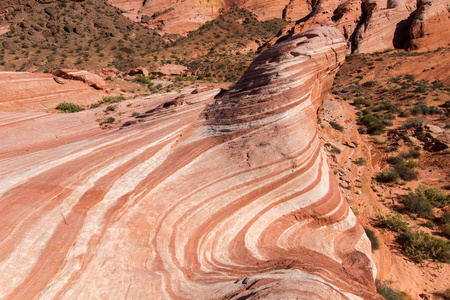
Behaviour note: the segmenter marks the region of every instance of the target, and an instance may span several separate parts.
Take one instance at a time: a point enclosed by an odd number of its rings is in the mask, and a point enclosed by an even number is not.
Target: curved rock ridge
[[[233,89],[217,94],[214,90],[184,96],[177,106],[160,105],[146,113],[145,121],[120,130],[100,131],[92,136],[68,140],[52,147],[44,146],[38,136],[34,147],[20,140],[23,146],[16,156],[7,151],[0,155],[0,264],[3,271],[0,277],[0,297],[5,299],[50,298],[76,299],[99,298],[124,299],[241,299],[246,298],[297,299],[381,299],[374,287],[375,268],[370,256],[370,243],[340,192],[317,135],[317,111],[330,88],[335,73],[345,58],[346,42],[338,29],[322,27],[291,37],[262,53]]]
[[[68,80],[48,74],[41,73],[11,72],[0,72],[0,111],[19,112],[23,112],[44,111],[48,109],[54,109],[61,101],[72,102],[81,105],[88,105],[100,101],[105,92],[96,90],[84,82],[77,80]]]

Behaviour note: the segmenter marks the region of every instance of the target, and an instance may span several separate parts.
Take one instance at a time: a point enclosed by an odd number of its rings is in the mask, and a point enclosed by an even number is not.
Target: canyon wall
[[[251,11],[261,20],[266,20],[276,18],[282,18],[296,22],[296,26],[290,26],[279,36],[284,36],[289,30],[293,35],[323,25],[337,27],[347,39],[349,51],[360,53],[368,53],[390,49],[410,49],[424,51],[434,50],[440,47],[448,47],[450,43],[449,24],[449,14],[450,0],[303,0],[278,1],[274,0],[258,1],[248,0],[234,1],[230,0],[222,1],[193,1],[187,0],[179,1],[169,0],[163,1],[149,0],[145,1],[121,0],[110,0],[109,3],[125,10],[125,14],[133,20],[140,21],[143,16],[147,16],[149,27],[158,28],[165,33],[185,34],[189,31],[196,29],[206,22],[215,18],[223,12],[236,7],[245,8]]]
[[[330,88],[335,74],[345,57],[346,41],[337,28],[323,27],[290,37],[262,53],[233,88],[227,91],[208,90],[184,95],[165,95],[135,122],[121,129],[102,130],[95,126],[95,110],[71,114],[24,115],[20,113],[0,113],[4,125],[0,127],[0,136],[8,137],[0,152],[0,262],[2,273],[0,280],[0,297],[4,299],[49,298],[79,299],[98,298],[123,299],[241,299],[251,297],[314,299],[382,299],[375,291],[374,280],[376,271],[370,256],[370,241],[340,192],[318,137],[317,112]],[[54,130],[60,131],[55,139]]]

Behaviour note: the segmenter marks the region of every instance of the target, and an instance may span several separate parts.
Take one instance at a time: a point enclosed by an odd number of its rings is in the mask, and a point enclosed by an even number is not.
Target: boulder
[[[63,69],[59,69],[53,73],[53,75],[67,79],[75,80],[79,80],[99,90],[107,90],[107,86],[104,80],[99,76],[84,70]]]

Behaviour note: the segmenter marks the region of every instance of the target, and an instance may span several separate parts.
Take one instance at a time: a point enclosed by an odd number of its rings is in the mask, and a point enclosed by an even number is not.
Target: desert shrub
[[[116,107],[112,105],[110,105],[106,107],[105,112],[114,111],[116,110]]]
[[[411,192],[407,195],[403,201],[407,210],[411,212],[416,214],[421,217],[432,217],[434,216],[434,212],[433,207],[428,200],[420,195]]]
[[[331,127],[341,132],[345,131],[344,130],[344,127],[337,123],[333,121],[332,121],[328,123],[332,126]]]
[[[402,232],[407,230],[408,228],[408,224],[400,214],[393,215],[389,214],[385,216],[379,216],[378,219],[379,223],[383,226],[395,232]]]
[[[84,110],[78,105],[73,103],[67,102],[64,101],[64,102],[59,103],[56,107],[56,109],[60,110],[63,113],[73,113],[78,112]]]
[[[432,220],[428,220],[422,225],[428,228],[433,229],[435,226],[434,222]]]
[[[405,299],[401,296],[400,292],[395,290],[390,287],[388,283],[384,282],[379,281],[381,280],[376,280],[376,288],[377,292],[381,295],[387,300],[401,300]]]
[[[364,115],[363,117],[358,120],[359,125],[364,125],[367,129],[367,133],[373,135],[377,135],[382,133],[386,131],[386,126],[391,126],[394,124],[386,118],[386,114],[376,113],[370,113],[367,111],[363,111]]]
[[[401,112],[399,116],[401,117],[408,118],[412,115],[412,114],[410,109],[406,109],[405,111]]]
[[[421,185],[416,189],[415,194],[424,199],[436,207],[444,207],[450,204],[450,195],[448,195],[440,191],[439,189],[435,188],[431,188],[424,185]]]
[[[115,118],[111,117],[110,117],[106,119],[101,122],[100,121],[100,125],[109,124],[111,124],[115,122]]]
[[[333,145],[330,144],[330,151],[331,153],[340,154],[341,152],[341,150],[337,147]]]
[[[368,100],[361,97],[359,97],[355,99],[352,104],[356,106],[364,105],[365,106],[370,106],[371,104],[372,103]]]
[[[383,170],[380,174],[376,176],[376,180],[383,183],[390,183],[394,182],[400,177],[396,170],[392,169],[385,169],[387,170]]]
[[[408,119],[403,123],[402,128],[406,129],[422,127],[421,126],[424,124],[428,123],[428,121],[425,117],[422,117],[418,118],[414,118]]]
[[[416,180],[418,178],[417,173],[417,172],[413,170],[413,167],[417,167],[417,163],[413,161],[408,161],[404,160],[403,162],[395,165],[394,168],[400,178],[406,181]]]
[[[400,108],[401,106],[401,104],[400,103],[396,103],[389,101],[384,101],[382,104],[378,105],[375,107],[373,109],[374,112],[385,111],[389,112],[391,114],[397,114],[401,112]],[[392,115],[391,118],[395,119],[395,116]]]
[[[441,106],[445,108],[450,108],[450,100],[447,101]]]
[[[411,149],[407,152],[403,152],[399,155],[406,159],[411,158],[419,158],[421,155],[420,151],[417,149]]]
[[[106,96],[102,97],[102,102],[105,103],[114,103],[119,102],[126,99],[125,98],[123,95],[117,95],[115,96]]]
[[[442,230],[442,231],[446,236],[450,238],[450,224],[445,224]]]
[[[380,246],[379,241],[374,231],[368,228],[366,228],[364,227],[365,232],[369,239],[371,243],[372,247],[372,251],[377,250],[378,250]]]
[[[430,106],[429,109],[429,114],[444,114],[444,111],[440,109],[436,106]]]
[[[355,162],[355,164],[359,165],[357,166],[361,166],[365,165],[366,161],[363,157],[358,158]]]
[[[450,262],[450,242],[445,240],[439,239],[434,237],[429,234],[422,231],[418,232],[414,232],[411,230],[407,230],[402,234],[402,238],[404,241],[401,245],[406,254],[411,256],[418,261],[422,261],[425,259],[432,259],[437,261],[446,262]]]
[[[444,213],[442,217],[442,219],[443,223],[448,224],[450,224],[450,213],[448,212],[446,213]]]

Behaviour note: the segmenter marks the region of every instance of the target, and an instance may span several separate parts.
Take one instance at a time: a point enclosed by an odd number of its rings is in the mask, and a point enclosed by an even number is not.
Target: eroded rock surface
[[[50,74],[18,72],[0,72],[0,111],[30,112],[37,111],[43,111],[55,108],[57,104],[64,101],[71,102],[81,105],[87,105],[99,101],[105,93],[102,91],[96,90],[84,82],[77,80],[68,80],[54,76]]]
[[[436,0],[418,0],[418,9],[410,29],[411,47],[413,49],[429,50],[434,50],[440,47],[448,47],[450,44],[450,22],[449,15],[450,1]]]
[[[0,217],[2,228],[0,235],[0,263],[3,271],[0,280],[0,298],[12,299],[61,297],[67,299],[107,298],[158,299],[178,298],[201,299],[240,299],[250,297],[317,299],[381,299],[374,291],[375,268],[370,257],[370,244],[357,220],[342,197],[317,135],[317,111],[330,88],[335,73],[345,58],[346,41],[336,28],[322,27],[291,37],[262,53],[233,88],[214,96],[218,91],[208,90],[162,101],[139,122],[120,130],[103,131],[92,127],[94,115],[88,111],[79,113],[77,122],[68,115],[45,115],[47,126],[66,116],[65,130],[58,141],[46,133],[36,130],[29,141],[24,141],[19,135],[32,122],[39,122],[35,115],[23,122],[8,121],[0,129],[0,135],[15,137],[0,151]],[[18,119],[18,115],[0,114],[3,119]]]
[[[60,69],[54,72],[54,76],[60,77],[65,79],[78,80],[83,82],[96,89],[101,90],[106,90],[107,86],[105,82],[101,77],[97,75],[84,70],[62,69]]]
[[[109,0],[108,2],[126,11],[125,15],[136,21],[142,21],[152,27],[167,33],[185,34],[190,31],[198,28],[206,22],[218,17],[223,12],[237,7],[250,10],[261,20],[280,18],[297,22],[294,26],[288,26],[280,36],[284,36],[288,32],[294,35],[316,27],[325,26],[333,26],[339,29],[344,35],[349,45],[349,51],[360,53],[369,53],[391,49],[411,49],[423,51],[434,50],[440,47],[447,47],[449,43],[449,10],[450,4],[449,0],[300,0],[274,0],[256,1],[252,0],[234,1],[198,1],[186,0],[178,1],[172,0],[164,1],[150,0],[146,1],[124,0]],[[276,43],[274,38],[270,45]]]

